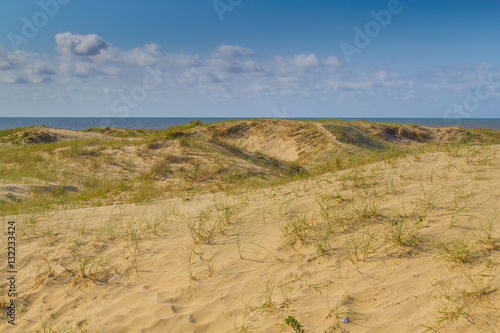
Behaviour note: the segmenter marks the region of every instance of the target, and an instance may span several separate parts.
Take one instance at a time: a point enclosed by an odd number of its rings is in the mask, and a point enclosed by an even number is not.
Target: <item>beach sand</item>
[[[294,332],[285,319],[292,316],[306,332],[421,332],[425,331],[498,332],[500,328],[499,264],[500,260],[500,174],[499,145],[469,147],[394,159],[270,187],[255,187],[232,192],[207,193],[185,198],[159,199],[147,204],[127,204],[53,211],[2,217],[5,243],[7,221],[14,220],[17,225],[17,315],[15,328],[4,320],[0,324],[1,332]],[[2,269],[1,302],[8,302],[6,288],[7,254],[3,250],[0,259]],[[262,143],[258,150],[275,149]],[[291,161],[298,152],[289,152]],[[256,143],[245,142],[246,147]]]

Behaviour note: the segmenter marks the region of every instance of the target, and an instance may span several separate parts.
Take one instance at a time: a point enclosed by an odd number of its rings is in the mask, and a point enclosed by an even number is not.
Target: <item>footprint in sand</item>
[[[218,317],[218,313],[213,311],[206,311],[202,310],[200,311],[196,311],[192,313],[189,317],[189,322],[190,322],[197,325],[205,324],[209,323],[213,321]]]

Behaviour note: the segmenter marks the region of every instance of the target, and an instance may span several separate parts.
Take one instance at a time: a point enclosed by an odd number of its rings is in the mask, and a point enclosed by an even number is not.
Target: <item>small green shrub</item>
[[[285,319],[285,323],[295,330],[295,332],[300,333],[305,333],[305,331],[306,330],[302,329],[301,324],[292,316],[290,316]]]

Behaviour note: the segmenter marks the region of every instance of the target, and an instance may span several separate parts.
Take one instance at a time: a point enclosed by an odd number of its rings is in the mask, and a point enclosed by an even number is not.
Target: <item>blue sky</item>
[[[281,0],[215,0],[153,1],[61,0],[19,1],[9,0],[0,3],[0,116],[137,117],[151,116],[164,117],[411,117],[459,118],[499,117],[500,85],[500,19],[500,0],[389,0],[385,1]]]

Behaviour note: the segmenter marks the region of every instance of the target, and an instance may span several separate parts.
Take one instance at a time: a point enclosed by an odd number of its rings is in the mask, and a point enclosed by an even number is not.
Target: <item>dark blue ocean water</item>
[[[80,130],[99,127],[108,127],[135,129],[139,128],[152,129],[164,129],[174,125],[186,124],[193,120],[200,120],[204,123],[210,123],[237,119],[235,118],[126,118],[122,119],[118,118],[0,118],[0,130],[22,127],[45,125],[48,127],[55,128],[75,130]],[[381,122],[405,124],[415,124],[432,127],[453,126],[458,126],[466,128],[486,128],[500,130],[500,119],[477,118],[459,119],[427,118],[339,118],[342,120],[365,120],[371,122]],[[311,120],[324,118],[300,118]],[[251,119],[249,118],[236,118],[239,119]]]

